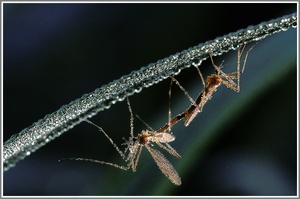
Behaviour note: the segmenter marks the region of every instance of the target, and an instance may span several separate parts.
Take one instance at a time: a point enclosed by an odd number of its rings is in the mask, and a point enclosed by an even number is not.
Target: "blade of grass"
[[[290,15],[281,17],[276,19],[243,29],[197,46],[193,47],[149,65],[122,77],[98,89],[91,93],[83,95],[82,97],[73,101],[67,105],[63,106],[55,112],[46,116],[42,119],[34,123],[9,139],[4,143],[3,152],[3,167],[5,172],[18,162],[38,149],[87,118],[91,117],[101,111],[108,108],[113,104],[124,99],[126,97],[139,92],[144,88],[148,87],[165,79],[170,75],[177,74],[183,69],[187,68],[195,62],[198,63],[207,58],[211,52],[215,55],[224,53],[236,48],[243,44],[253,41],[257,41],[278,32],[284,31],[292,27],[297,28],[297,15],[295,13]]]

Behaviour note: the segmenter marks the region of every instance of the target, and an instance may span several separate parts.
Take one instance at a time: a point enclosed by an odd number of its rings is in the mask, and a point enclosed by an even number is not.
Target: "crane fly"
[[[202,81],[204,88],[195,101],[182,86],[177,79],[170,75],[171,81],[171,86],[174,81],[188,98],[192,104],[183,112],[177,115],[173,118],[168,120],[170,121],[158,131],[163,132],[167,129],[174,125],[179,121],[183,119],[184,121],[184,125],[187,127],[202,110],[205,104],[211,99],[214,92],[216,92],[218,87],[222,84],[236,92],[240,92],[240,76],[244,71],[249,52],[258,44],[256,43],[247,51],[243,62],[243,66],[240,72],[240,64],[241,57],[245,49],[246,45],[238,49],[237,64],[237,71],[227,74],[221,70],[222,64],[219,66],[216,65],[213,60],[212,54],[210,52],[210,58],[213,66],[214,66],[216,73],[211,75],[207,77],[205,82],[201,72],[199,68],[195,66]],[[170,98],[171,87],[170,85],[169,92],[169,96]],[[237,79],[237,83],[233,80]],[[169,115],[170,113],[170,106],[169,108]]]
[[[172,155],[178,158],[182,158],[168,143],[175,140],[175,136],[170,133],[166,132],[160,132],[152,130],[144,130],[139,134],[135,137],[133,134],[133,115],[129,100],[127,97],[127,102],[130,114],[130,126],[131,128],[129,140],[124,143],[127,145],[123,153],[108,135],[101,127],[86,119],[86,123],[87,122],[97,127],[109,140],[121,156],[128,164],[125,166],[99,160],[82,158],[68,158],[62,160],[74,160],[85,161],[103,164],[115,167],[123,170],[127,170],[131,168],[134,173],[136,171],[139,160],[143,147],[145,147],[149,152],[157,165],[162,172],[170,181],[176,185],[181,185],[181,181],[180,177],[177,172],[173,166],[165,157],[162,153],[155,149],[151,147],[155,142],[159,147],[165,150]],[[127,157],[126,154],[127,150],[128,152]]]

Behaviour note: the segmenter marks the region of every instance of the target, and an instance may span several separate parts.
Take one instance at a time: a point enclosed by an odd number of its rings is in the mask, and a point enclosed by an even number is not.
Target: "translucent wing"
[[[145,145],[145,146],[148,150],[152,156],[157,165],[160,169],[171,181],[172,182],[176,185],[181,185],[181,180],[177,172],[169,161],[167,160],[163,154],[156,150],[152,148],[148,145]]]
[[[163,132],[159,133],[155,133],[155,134],[148,137],[147,138],[148,141],[155,142],[166,143],[171,142],[175,140],[175,136],[169,133]]]

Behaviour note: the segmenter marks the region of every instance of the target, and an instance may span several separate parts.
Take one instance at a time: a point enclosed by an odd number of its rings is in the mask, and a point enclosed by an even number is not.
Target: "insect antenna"
[[[137,115],[135,116],[143,123],[152,131],[153,131],[155,130],[142,119]]]

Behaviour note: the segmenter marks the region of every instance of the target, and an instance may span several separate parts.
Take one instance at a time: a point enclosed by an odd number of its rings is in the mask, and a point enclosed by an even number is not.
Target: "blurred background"
[[[81,123],[24,159],[3,174],[3,195],[8,196],[46,196],[143,195],[233,196],[280,195],[288,196],[297,195],[297,29],[291,29],[271,36],[259,42],[249,55],[245,71],[241,78],[241,90],[239,94],[222,85],[205,106],[202,112],[186,129],[181,121],[172,130],[177,139],[171,144],[183,157],[179,160],[160,149],[175,167],[182,179],[182,185],[178,187],[174,185],[162,174],[146,149],[144,149],[136,172],[120,170],[110,166],[77,161],[57,162],[61,158],[76,157],[91,158],[126,165],[109,141],[94,127],[86,123]],[[149,64],[188,48],[249,26],[280,17],[297,11],[297,3],[264,4],[260,3],[222,4],[218,3],[168,4],[110,4],[106,3],[90,4],[45,3],[26,4],[4,3],[3,8],[3,109],[3,141],[64,105],[120,77]],[[169,79],[141,91],[130,98],[133,113],[138,115],[154,129],[158,129],[167,122]],[[122,137],[128,138],[130,132],[128,107],[125,101],[117,103],[90,119],[103,128],[119,146],[123,142]],[[192,97],[196,98],[203,87],[197,71],[192,67],[175,76]],[[177,86],[172,85],[172,115],[180,113],[190,105],[189,100]],[[237,51],[230,52],[214,58],[215,63],[219,64],[224,60],[224,72],[236,71]],[[210,60],[206,60],[200,67],[204,77],[214,72]],[[134,125],[135,136],[147,127],[135,117]]]

